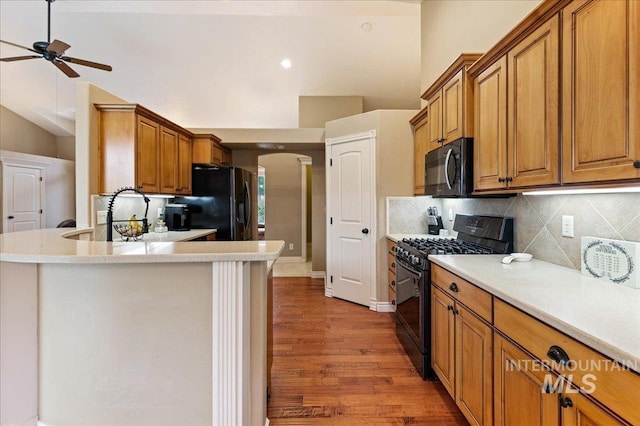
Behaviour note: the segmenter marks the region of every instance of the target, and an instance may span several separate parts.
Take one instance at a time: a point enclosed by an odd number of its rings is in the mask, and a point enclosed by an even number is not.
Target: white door
[[[41,208],[42,198],[42,191],[41,170],[36,168],[31,168],[11,166],[3,166],[3,232],[10,232],[36,229],[41,228],[41,222],[42,212]]]
[[[372,265],[376,265],[374,260],[375,234],[372,220],[374,193],[372,171],[372,138],[367,138],[332,145],[330,151],[330,190],[330,226],[329,272],[332,289],[331,296],[368,306],[372,298],[371,291],[375,287],[373,282],[375,275],[372,271]]]

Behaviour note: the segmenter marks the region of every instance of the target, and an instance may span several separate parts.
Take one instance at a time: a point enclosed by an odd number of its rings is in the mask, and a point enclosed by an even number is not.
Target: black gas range
[[[430,299],[430,269],[429,255],[459,254],[463,255],[478,254],[503,254],[513,252],[513,218],[481,215],[456,215],[453,229],[458,233],[457,238],[406,238],[398,242],[396,248],[396,332],[406,351],[421,375],[425,379],[436,378],[431,366]]]

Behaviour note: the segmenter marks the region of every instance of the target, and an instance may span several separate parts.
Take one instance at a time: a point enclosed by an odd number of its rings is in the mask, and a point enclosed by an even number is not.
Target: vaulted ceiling
[[[365,0],[345,1],[306,0],[290,1],[205,0],[195,1],[93,1],[56,0],[52,5],[52,37],[72,45],[66,55],[113,65],[112,73],[71,64],[82,77],[71,80],[44,59],[0,63],[0,104],[57,135],[72,135],[74,127],[75,81],[84,79],[130,102],[139,103],[188,128],[296,128],[298,123],[298,96],[364,95],[366,110],[384,108],[417,109],[420,104],[420,1]],[[45,0],[1,0],[0,5],[0,39],[27,46],[47,37],[47,4]],[[15,47],[0,43],[0,57],[19,56],[30,53]],[[292,67],[285,70],[280,64],[285,57],[291,59]]]

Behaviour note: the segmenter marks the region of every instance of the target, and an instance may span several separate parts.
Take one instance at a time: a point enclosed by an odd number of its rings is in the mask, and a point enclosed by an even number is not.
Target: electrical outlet
[[[289,245],[289,250],[294,250],[294,245],[295,244],[291,243]]]
[[[454,209],[450,208],[448,210],[448,219],[449,221],[453,221],[454,219],[454,215],[453,210]]]
[[[563,215],[562,218],[562,236],[567,237],[573,238],[574,236],[574,217],[570,215]]]
[[[96,214],[96,224],[100,225],[101,224],[106,224],[106,220],[107,212],[106,210],[101,210],[103,211],[97,211]]]

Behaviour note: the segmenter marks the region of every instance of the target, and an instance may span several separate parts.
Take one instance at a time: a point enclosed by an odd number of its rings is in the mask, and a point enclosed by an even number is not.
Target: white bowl
[[[502,263],[507,264],[511,263],[512,261],[525,262],[530,261],[532,258],[532,254],[528,253],[511,253],[510,255],[505,257],[502,259]]]

